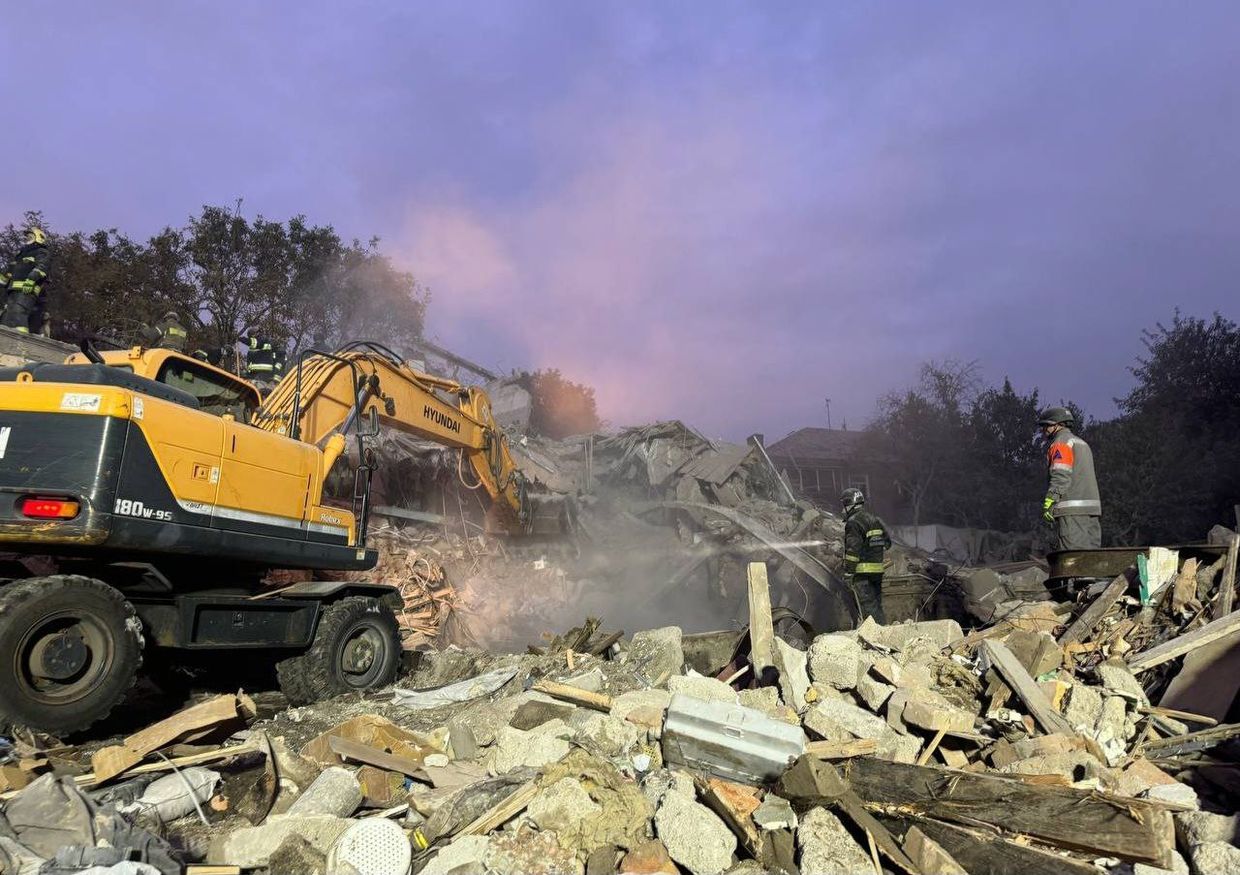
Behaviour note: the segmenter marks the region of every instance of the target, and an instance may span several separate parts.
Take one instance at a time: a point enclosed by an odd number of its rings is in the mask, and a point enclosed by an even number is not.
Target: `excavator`
[[[564,502],[540,501],[516,465],[484,391],[425,373],[380,344],[355,341],[333,352],[309,350],[265,399],[253,383],[172,349],[137,347],[100,353],[85,341],[63,364],[37,363],[0,369],[0,554],[0,653],[0,721],[61,735],[83,730],[106,716],[129,693],[147,657],[149,672],[184,655],[256,654],[273,662],[284,695],[295,705],[392,682],[400,659],[398,590],[383,583],[315,579],[374,568],[378,551],[366,546],[375,440],[385,426],[458,450],[461,479],[489,493],[488,529],[512,535],[566,533],[573,525]],[[262,582],[273,569],[303,569],[309,580],[273,590]]]

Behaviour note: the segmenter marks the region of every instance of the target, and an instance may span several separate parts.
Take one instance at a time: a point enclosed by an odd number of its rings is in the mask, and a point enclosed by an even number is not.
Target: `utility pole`
[[[825,401],[826,412],[827,422],[827,428],[830,429],[832,428],[831,421],[831,399],[828,397],[824,399]]]

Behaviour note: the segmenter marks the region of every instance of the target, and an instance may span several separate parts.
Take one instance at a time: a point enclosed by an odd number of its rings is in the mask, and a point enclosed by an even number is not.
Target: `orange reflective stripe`
[[[1074,463],[1074,453],[1070,444],[1066,443],[1054,443],[1048,449],[1048,463],[1052,469],[1061,469],[1072,470]]]

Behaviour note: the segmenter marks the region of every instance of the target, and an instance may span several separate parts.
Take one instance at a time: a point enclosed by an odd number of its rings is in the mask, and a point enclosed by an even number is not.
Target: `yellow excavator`
[[[563,533],[572,527],[567,504],[551,501],[539,504],[512,458],[484,391],[421,372],[381,345],[359,341],[334,352],[308,351],[264,400],[252,382],[171,349],[137,348],[99,353],[86,342],[65,364],[40,363],[0,369],[0,554],[0,653],[0,721],[61,734],[83,729],[107,715],[133,685],[146,655],[149,669],[192,652],[247,651],[273,659],[281,687],[293,704],[390,683],[399,665],[398,594],[391,585],[314,579],[271,592],[261,581],[273,568],[356,572],[374,567],[378,553],[366,546],[374,439],[385,425],[460,451],[460,462],[492,497],[488,525],[498,533]],[[325,484],[349,479],[344,500],[325,497]]]

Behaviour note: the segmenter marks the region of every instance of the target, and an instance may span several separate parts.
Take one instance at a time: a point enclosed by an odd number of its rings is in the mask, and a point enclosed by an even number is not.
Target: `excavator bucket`
[[[559,536],[576,534],[577,529],[577,507],[574,497],[566,495],[540,494],[536,493],[528,496],[530,512],[528,534],[543,536]]]

